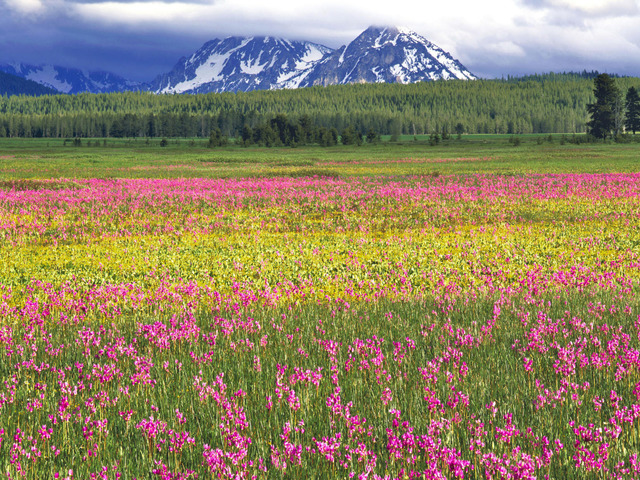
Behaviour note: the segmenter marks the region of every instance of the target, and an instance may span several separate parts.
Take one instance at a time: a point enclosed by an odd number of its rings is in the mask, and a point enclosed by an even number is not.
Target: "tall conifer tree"
[[[619,99],[620,92],[615,83],[614,79],[607,74],[599,74],[594,80],[594,94],[596,98],[595,103],[589,104],[587,106],[591,119],[587,124],[589,131],[594,137],[606,139],[616,127],[616,123],[617,103]]]
[[[640,131],[640,95],[635,87],[630,87],[627,92],[626,97],[626,117],[625,126],[628,131],[632,131],[635,136],[636,131]]]

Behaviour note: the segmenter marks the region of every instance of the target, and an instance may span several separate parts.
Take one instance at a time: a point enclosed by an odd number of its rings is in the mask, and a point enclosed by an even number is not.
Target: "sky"
[[[337,48],[352,40],[370,25],[392,25],[408,27],[452,54],[476,75],[486,78],[549,72],[593,70],[624,75],[640,76],[640,0],[439,0],[324,0],[320,1],[204,0],[0,0],[0,63],[53,64],[90,70],[107,70],[137,81],[151,81],[156,75],[169,71],[181,57],[190,55],[208,40],[234,35],[266,35],[283,37],[292,40],[306,40]]]

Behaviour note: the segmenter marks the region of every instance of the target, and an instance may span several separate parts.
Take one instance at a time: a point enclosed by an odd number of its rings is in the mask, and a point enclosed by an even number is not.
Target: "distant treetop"
[[[538,74],[534,74],[519,76],[513,76],[509,75],[505,78],[504,76],[501,80],[508,83],[515,83],[532,81],[536,82],[555,81],[559,82],[566,81],[573,81],[581,79],[593,80],[601,74],[597,70],[591,71],[584,70],[581,72],[553,72]],[[615,74],[607,74],[612,78],[622,78],[622,76]]]

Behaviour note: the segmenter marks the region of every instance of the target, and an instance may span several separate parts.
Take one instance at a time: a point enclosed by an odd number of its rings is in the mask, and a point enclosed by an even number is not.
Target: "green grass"
[[[526,335],[536,324],[525,327],[519,319],[544,313],[567,329],[564,335],[552,335],[542,343],[557,339],[561,346],[580,338],[581,332],[570,326],[569,317],[590,318],[591,302],[621,302],[605,293],[596,298],[581,295],[543,298],[537,306],[516,298],[506,304],[490,336],[480,332],[495,312],[493,300],[445,304],[428,301],[424,304],[387,302],[344,309],[313,305],[275,310],[259,309],[241,318],[264,325],[261,331],[239,328],[229,332],[220,326],[221,318],[204,312],[196,313],[195,324],[202,330],[191,339],[172,342],[168,349],[146,338],[138,329],[145,325],[187,321],[187,317],[165,316],[122,318],[117,325],[86,321],[82,328],[104,338],[119,338],[153,360],[149,371],[156,385],[128,385],[137,371],[133,361],[123,357],[118,362],[123,378],[99,386],[111,398],[124,397],[116,408],[108,405],[92,414],[84,402],[91,392],[80,392],[71,405],[85,416],[109,420],[108,436],[96,434],[92,442],[81,442],[83,421],[73,418],[63,427],[57,427],[50,441],[63,451],[57,457],[44,453],[50,471],[64,472],[73,464],[77,478],[87,478],[102,465],[116,465],[125,478],[144,478],[160,461],[174,471],[192,469],[207,476],[202,464],[202,445],[223,446],[219,427],[222,411],[211,398],[199,402],[193,378],[202,377],[211,385],[216,376],[223,372],[229,395],[241,388],[248,396],[238,401],[250,421],[243,434],[252,438],[248,459],[269,458],[271,445],[283,448],[279,436],[285,423],[305,420],[305,433],[294,434],[296,443],[312,447],[312,438],[329,437],[339,431],[345,443],[366,442],[378,455],[378,470],[397,475],[406,462],[391,459],[384,442],[393,419],[390,408],[397,408],[416,431],[425,433],[433,420],[458,418],[438,436],[446,447],[459,450],[467,461],[479,461],[468,448],[471,438],[467,429],[468,422],[482,421],[488,433],[486,450],[510,456],[515,445],[528,454],[540,455],[540,450],[523,432],[511,444],[495,441],[496,429],[504,426],[504,414],[512,414],[517,429],[531,428],[532,435],[562,440],[566,449],[554,455],[547,471],[551,478],[600,478],[598,473],[571,468],[574,434],[568,422],[579,412],[583,424],[605,425],[611,413],[607,404],[600,414],[591,408],[596,394],[605,399],[613,388],[625,399],[631,398],[633,385],[625,379],[615,382],[609,369],[580,368],[571,380],[580,383],[589,381],[593,387],[580,394],[584,406],[580,408],[568,398],[540,409],[533,408],[540,391],[534,384],[533,376],[555,390],[562,377],[553,370],[558,351],[520,353],[513,344],[526,345]],[[338,343],[335,367],[339,374],[342,403],[352,402],[351,414],[366,418],[372,434],[351,438],[345,420],[331,415],[325,401],[336,389],[329,379],[332,363],[321,342],[329,339]],[[151,448],[136,424],[152,415],[168,423],[170,428],[189,431],[196,441],[177,455]],[[300,384],[295,387],[302,404],[297,413],[287,406],[286,397],[278,403],[275,394],[277,364],[288,364],[287,379],[295,366],[303,370],[321,368],[323,378],[318,387]],[[303,465],[291,466],[287,476],[273,470],[259,478],[347,478],[348,471],[314,456],[305,452]],[[38,361],[46,359],[58,367],[83,363],[86,371],[107,361],[98,354],[98,347],[89,347],[84,353],[68,348],[53,360],[45,357],[40,346]],[[37,430],[46,420],[41,411],[27,412],[9,408],[5,422],[19,424],[25,433],[37,437]],[[443,407],[432,413],[423,398],[427,384],[443,402],[450,397],[453,387],[469,396],[469,407]],[[17,405],[30,399],[29,380],[50,384],[47,395],[57,388],[58,374],[47,370],[34,379],[29,372],[20,372]],[[637,451],[639,443],[632,427],[626,427],[620,441],[611,446],[609,468],[629,455],[622,450]],[[607,314],[595,321],[596,327],[627,325],[639,312],[634,302],[628,313]],[[52,328],[54,345],[75,343],[79,327],[69,325]],[[382,354],[383,380],[378,380],[373,370],[357,368],[363,358],[374,359],[376,350]],[[434,358],[441,367],[436,381],[428,385],[418,371]],[[0,446],[0,471],[13,471],[9,460],[10,441]],[[360,340],[382,343],[360,355],[350,348]],[[414,340],[417,348],[401,348],[405,359],[396,362],[393,342],[406,347],[408,338]],[[27,478],[41,478],[43,463],[27,464]],[[74,367],[64,380],[75,386],[82,378]],[[534,359],[534,372],[528,375],[522,365],[524,355]],[[80,461],[94,442],[97,446],[97,458]],[[177,425],[174,412],[177,407],[187,417],[185,426]],[[384,406],[380,400],[386,387],[394,393],[389,404]],[[217,334],[215,349],[203,340],[203,334]],[[55,411],[58,403],[48,396],[44,412]],[[133,412],[129,423],[117,413],[123,409]],[[209,355],[209,361],[197,365],[191,358]],[[465,379],[457,373],[463,362],[469,369]],[[480,471],[468,473],[464,478],[484,479]],[[262,372],[255,372],[255,356],[261,358]],[[267,395],[273,397],[273,410],[265,409]],[[471,345],[460,342],[468,334],[476,339]],[[494,416],[486,406],[494,401],[498,413]],[[124,384],[131,387],[125,397],[118,388]],[[2,374],[6,377],[12,372],[5,363]],[[17,327],[15,338],[23,337],[22,327]],[[637,338],[631,337],[631,348],[637,348]],[[231,319],[231,312],[221,312],[222,318]],[[460,359],[451,361],[451,352],[456,352]],[[245,340],[251,343],[250,351],[243,347]],[[348,361],[355,361],[349,371],[345,366]],[[448,382],[445,370],[454,374]],[[299,354],[301,348],[310,356]]]
[[[510,142],[512,135],[465,135],[461,139],[453,138],[434,146],[429,145],[427,136],[402,136],[398,142],[390,143],[387,138],[377,145],[354,146],[282,148],[242,147],[234,145],[209,150],[204,139],[171,139],[167,147],[159,147],[160,139],[108,139],[105,146],[102,139],[83,140],[83,146],[75,147],[61,139],[0,139],[0,180],[39,178],[158,178],[195,177],[216,178],[258,176],[358,175],[394,174],[401,175],[490,173],[507,174],[530,173],[596,173],[637,171],[640,164],[640,143],[561,144],[561,135],[555,135],[552,142],[547,141],[548,134],[519,136],[521,144],[517,146]]]
[[[639,298],[637,284],[628,295],[606,286],[508,297],[423,298],[412,301],[308,304],[226,311],[185,308],[177,313],[159,302],[148,312],[123,311],[115,319],[105,316],[112,306],[98,296],[75,324],[53,303],[34,295],[34,301],[5,315],[0,337],[4,361],[0,361],[0,394],[9,399],[0,407],[0,472],[15,478],[20,475],[12,457],[23,445],[24,478],[49,478],[73,468],[75,478],[90,478],[105,466],[118,469],[123,478],[151,478],[153,469],[165,464],[172,472],[196,471],[202,479],[216,476],[203,463],[204,445],[233,452],[219,427],[229,412],[208,395],[201,399],[196,376],[211,384],[223,372],[228,402],[247,415],[247,427],[237,431],[253,440],[242,461],[264,459],[270,471],[248,470],[260,478],[348,478],[351,469],[360,474],[363,464],[343,468],[314,452],[315,440],[340,434],[343,444],[365,444],[377,457],[376,473],[405,479],[412,451],[393,458],[386,444],[393,428],[400,435],[392,409],[398,409],[416,435],[427,435],[475,466],[463,478],[487,478],[479,461],[488,453],[515,463],[527,455],[541,457],[543,439],[554,452],[546,467],[536,469],[537,478],[565,479],[612,478],[618,461],[628,468],[630,456],[640,448],[638,421],[624,422],[620,437],[585,444],[593,452],[607,441],[606,469],[575,468],[576,434],[569,422],[608,429],[618,409],[610,398],[614,389],[622,399],[621,414],[637,403],[638,368],[626,367],[640,348]],[[0,139],[0,189],[31,190],[57,188],[56,178],[289,176],[318,175],[501,174],[638,171],[640,143],[560,145],[560,137],[520,136],[521,144],[515,147],[510,136],[473,135],[430,146],[426,137],[402,137],[398,142],[358,147],[244,148],[234,145],[221,149],[207,149],[203,139],[181,139],[161,148],[158,140],[110,140],[77,147],[52,139]],[[293,409],[286,397],[277,401],[277,364],[288,366],[284,384],[295,369],[320,371],[323,377],[316,387],[302,381],[294,385],[301,407]],[[271,463],[272,446],[284,451],[283,428],[288,421],[294,427],[304,420],[306,432],[292,433],[291,442],[304,447],[300,466],[291,461],[286,473],[276,470]],[[609,245],[618,242],[617,248],[634,252],[628,223],[613,235],[611,223],[592,235],[573,237],[575,243],[599,240],[593,254],[603,261]],[[153,417],[177,432],[189,432],[195,442],[173,453],[167,447],[168,432],[151,441],[137,425]],[[608,358],[608,367],[574,361],[575,371],[561,374],[558,368],[576,348],[590,359]],[[336,391],[339,382],[342,405],[349,405],[350,415],[367,420],[362,431],[352,428],[354,417],[332,413],[328,401]],[[20,274],[18,251],[13,247],[14,276],[1,283],[26,282],[34,276]],[[471,426],[481,424],[486,432],[477,436],[487,443],[474,453],[468,448],[473,438]],[[509,440],[497,439],[510,413],[519,433]],[[567,234],[566,217],[545,218],[561,236]],[[535,220],[541,211],[515,211],[520,219]],[[96,377],[107,368],[118,367],[113,380]],[[27,461],[30,446],[36,445],[43,456]],[[212,249],[192,260],[202,262],[219,254]],[[188,246],[169,243],[164,248],[189,253]],[[442,404],[434,409],[425,398],[429,393]],[[52,427],[51,438],[41,437],[41,426]],[[421,372],[428,367],[439,371],[430,379]],[[149,373],[149,383],[137,382],[137,374]],[[468,405],[453,402],[458,394],[468,398]],[[554,237],[541,237],[541,243],[553,245]],[[185,424],[179,423],[175,408],[185,415]],[[329,341],[335,342],[335,356],[329,353]],[[68,273],[76,265],[59,263]],[[495,229],[492,242],[503,242]],[[267,410],[267,397],[272,397],[274,406]],[[375,347],[358,350],[364,341]],[[556,439],[565,446],[554,451]],[[139,253],[153,258],[152,249]],[[69,404],[60,408],[63,395]],[[541,395],[552,400],[540,404]],[[18,428],[24,438],[16,441]],[[282,241],[295,241],[285,234]]]

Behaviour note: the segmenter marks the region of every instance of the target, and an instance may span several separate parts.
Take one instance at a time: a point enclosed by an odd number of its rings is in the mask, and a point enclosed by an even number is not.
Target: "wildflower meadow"
[[[0,475],[13,479],[497,479],[640,479],[640,173],[491,174],[458,174],[192,179],[53,179],[4,181],[0,200]]]

